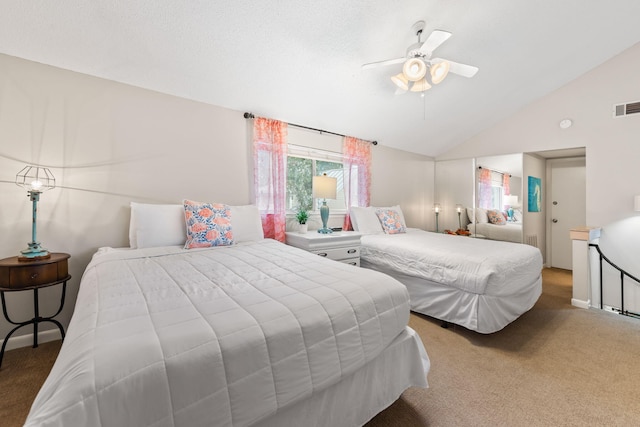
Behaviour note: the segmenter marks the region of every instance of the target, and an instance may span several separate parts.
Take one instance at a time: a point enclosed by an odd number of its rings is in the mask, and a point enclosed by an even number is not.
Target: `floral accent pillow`
[[[490,223],[497,225],[504,225],[506,224],[506,220],[502,212],[498,210],[487,210],[487,216]]]
[[[187,238],[184,248],[186,249],[219,246],[224,246],[233,244],[233,236],[230,213],[230,206],[223,204],[215,204],[201,203],[188,200],[183,201],[186,226]]]
[[[399,212],[393,209],[377,209],[376,214],[378,217],[385,233],[388,234],[393,234],[406,233],[406,227],[401,218]]]

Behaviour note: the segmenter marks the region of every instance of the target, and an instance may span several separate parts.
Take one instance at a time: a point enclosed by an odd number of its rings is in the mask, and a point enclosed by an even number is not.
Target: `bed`
[[[519,209],[515,209],[512,220],[497,215],[502,214],[498,211],[475,208],[475,221],[467,223],[467,228],[471,233],[479,237],[488,239],[519,243],[523,243],[522,214]],[[474,218],[473,208],[466,208],[468,219]]]
[[[261,236],[257,209],[237,207],[230,217],[237,241],[229,245],[186,249],[181,245],[160,246],[168,240],[179,239],[179,232],[167,232],[164,222],[178,217],[179,209],[159,220],[138,213],[134,221],[133,206],[129,249],[100,248],[83,273],[75,308],[62,348],[51,372],[34,401],[25,426],[99,425],[104,426],[229,426],[362,425],[395,400],[410,386],[425,387],[430,362],[418,335],[408,326],[409,304],[406,288],[394,279],[380,273],[335,262]],[[165,238],[155,235],[157,225]],[[241,229],[242,222],[252,230]]]
[[[385,273],[397,279],[406,286],[410,294],[411,310],[485,334],[499,331],[530,309],[541,295],[542,287],[542,257],[539,249],[526,245],[429,232],[405,227],[401,209],[396,206],[385,208],[356,208],[352,215],[352,221],[361,233],[361,266]],[[375,214],[387,210],[387,217],[395,215],[397,223],[392,232],[383,227],[384,222]],[[380,219],[376,225],[374,218]]]
[[[522,222],[507,222],[507,223],[500,225],[489,223],[481,223],[469,224],[467,227],[471,233],[479,237],[494,240],[504,241],[516,243],[522,243],[523,237]]]

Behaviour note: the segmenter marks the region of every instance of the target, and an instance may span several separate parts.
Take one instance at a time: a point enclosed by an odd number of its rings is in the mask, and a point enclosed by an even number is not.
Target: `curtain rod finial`
[[[244,114],[244,118],[247,119],[256,117],[251,113],[249,112],[245,112]]]
[[[373,142],[372,140],[372,144],[375,146],[379,145],[378,144],[378,142],[374,140]]]

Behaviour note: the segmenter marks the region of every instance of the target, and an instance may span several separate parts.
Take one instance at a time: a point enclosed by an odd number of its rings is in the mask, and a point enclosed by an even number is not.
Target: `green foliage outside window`
[[[338,178],[338,200],[327,201],[332,208],[344,209],[344,194],[342,190],[342,171],[343,165],[340,163],[292,156],[288,156],[287,161],[287,200],[286,209],[298,211],[301,210],[314,211],[312,191],[312,176],[316,176],[325,173],[330,176]],[[315,209],[320,205],[319,200],[316,204]]]
[[[312,171],[313,163],[312,159],[289,156],[287,160],[287,209],[312,210]]]

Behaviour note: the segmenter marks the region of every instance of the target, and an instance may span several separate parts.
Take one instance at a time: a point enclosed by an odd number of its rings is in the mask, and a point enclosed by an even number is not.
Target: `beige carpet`
[[[61,345],[61,340],[40,344],[38,348],[26,347],[17,349],[6,352],[0,370],[0,426],[7,427],[21,426],[25,420],[31,405],[37,393],[52,367]]]
[[[484,336],[458,327],[443,329],[438,321],[412,313],[410,324],[421,336],[432,362],[428,390],[410,389],[396,402],[369,422],[366,427],[390,426],[397,427],[430,426],[640,426],[640,398],[635,387],[640,383],[640,320],[594,310],[582,310],[571,306],[571,274],[563,270],[547,269],[543,273],[543,294],[533,309],[498,333]],[[7,427],[22,425],[35,394],[48,373],[59,348],[60,342],[42,344],[38,349],[24,348],[7,352],[0,373],[0,425]]]
[[[431,360],[432,368],[428,377],[430,389],[409,389],[399,400],[369,423],[367,427],[388,426],[604,426],[640,425],[640,396],[637,388],[640,383],[640,320],[600,311],[574,308],[570,304],[572,293],[570,271],[546,268],[543,273],[543,294],[534,308],[501,331],[490,335],[477,334],[461,328],[443,329],[437,321],[413,314],[410,324],[421,336]]]

